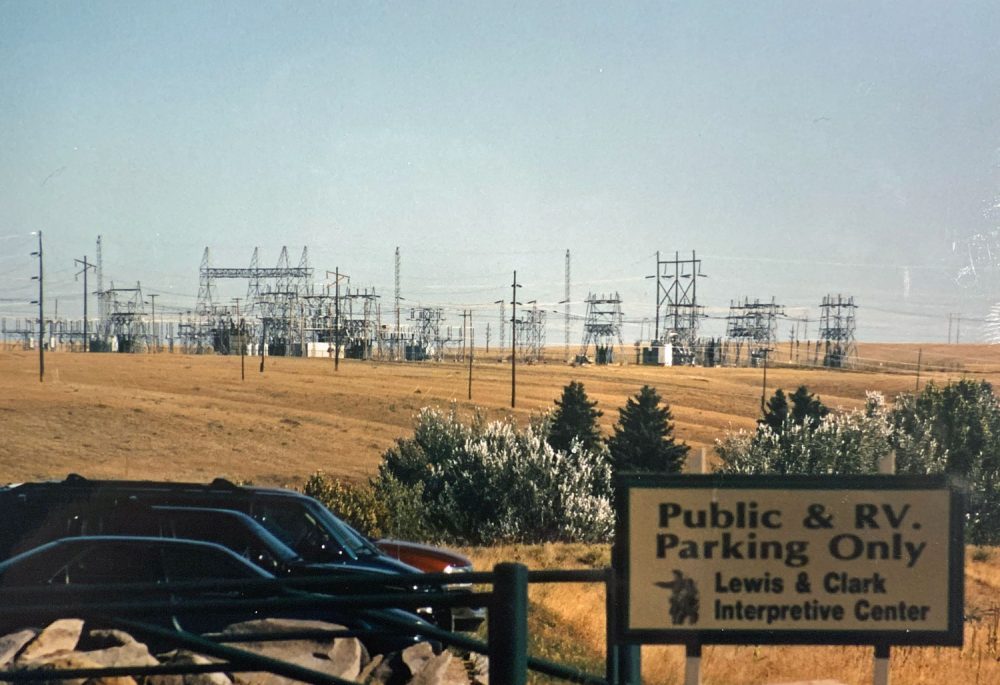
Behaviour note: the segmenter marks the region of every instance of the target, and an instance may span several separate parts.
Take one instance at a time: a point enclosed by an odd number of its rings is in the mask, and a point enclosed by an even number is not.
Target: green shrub
[[[453,409],[447,413],[427,407],[416,417],[413,438],[401,439],[386,453],[376,482],[391,478],[408,487],[422,486],[422,514],[434,535],[457,543],[490,544],[501,542],[541,542],[562,540],[603,541],[610,538],[614,521],[610,464],[604,449],[586,450],[574,439],[568,451],[555,451],[547,442],[547,428],[552,423],[543,416],[521,430],[511,421],[484,422],[478,415],[470,425],[460,421]]]
[[[363,483],[354,483],[317,472],[309,478],[303,488],[304,494],[316,498],[336,515],[360,532],[373,538],[390,537],[412,540],[429,540],[429,532],[423,514],[421,485],[407,486],[390,477],[376,479]]]

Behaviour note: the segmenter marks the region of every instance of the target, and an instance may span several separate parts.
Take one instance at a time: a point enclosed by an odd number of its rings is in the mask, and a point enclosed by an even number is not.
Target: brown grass
[[[966,611],[968,616],[964,648],[893,648],[891,655],[891,681],[898,685],[927,685],[943,683],[958,685],[992,685],[1000,682],[1000,549],[990,548],[976,553],[972,548],[967,555]],[[703,685],[751,685],[830,679],[853,685],[866,685],[871,682],[873,650],[865,647],[759,646],[708,646],[703,650],[702,679]],[[531,585],[529,596],[536,609],[559,618],[558,632],[570,643],[585,642],[593,655],[592,667],[599,672],[605,642],[604,589],[593,585]],[[533,569],[554,568],[600,568],[610,564],[609,546],[565,545],[540,545],[464,549],[480,569],[489,569],[501,561],[519,561]],[[648,646],[642,648],[643,682],[649,685],[678,685],[683,682],[684,647]]]
[[[240,380],[240,361],[237,357],[52,353],[46,356],[46,380],[39,384],[36,352],[0,350],[0,482],[62,477],[70,471],[90,476],[204,481],[219,476],[270,484],[298,484],[316,469],[356,479],[372,474],[384,449],[411,432],[412,417],[422,406],[454,404],[465,415],[478,408],[489,417],[512,415],[519,421],[550,408],[566,383],[579,379],[604,411],[602,426],[607,434],[617,418],[617,408],[645,382],[656,387],[673,408],[677,437],[696,447],[709,446],[729,428],[752,428],[761,400],[762,369],[651,368],[634,366],[572,367],[558,363],[518,367],[517,410],[510,410],[510,365],[487,361],[474,364],[473,402],[466,401],[467,367],[455,363],[393,364],[344,361],[336,374],[330,361],[270,358],[262,375],[255,359],[247,359],[246,381]],[[964,649],[895,649],[892,661],[893,683],[1000,683],[997,625],[1000,600],[1000,550],[970,556],[967,569],[967,608],[971,617]],[[834,678],[857,685],[871,681],[870,648],[756,647],[708,647],[703,655],[705,685],[770,683],[812,678]],[[837,371],[787,367],[788,347],[780,347],[768,372],[767,394],[805,384],[829,406],[850,408],[862,405],[866,389],[880,390],[889,398],[916,386],[917,345],[861,345],[860,355],[869,371]],[[592,587],[554,586],[532,589],[532,600],[563,622],[557,630],[597,654],[603,647],[603,595]],[[921,348],[921,383],[971,377],[1000,381],[1000,346],[940,345]],[[608,564],[608,549],[575,544],[469,550],[480,568],[490,568],[499,560],[523,560],[532,567],[600,567]],[[643,648],[646,683],[681,683],[684,653],[678,647]]]
[[[0,350],[0,481],[62,477],[73,470],[89,476],[203,480],[220,475],[261,483],[296,484],[316,469],[357,479],[372,473],[385,449],[410,432],[413,415],[424,405],[455,406],[466,415],[477,407],[492,418],[511,414],[523,422],[532,413],[548,410],[567,382],[580,379],[604,412],[602,428],[609,433],[621,405],[645,383],[655,386],[671,406],[676,422],[675,436],[695,447],[710,447],[728,428],[751,428],[760,406],[762,369],[659,368],[630,365],[573,367],[557,363],[517,367],[517,410],[510,410],[510,366],[490,360],[474,364],[472,402],[466,401],[468,368],[456,363],[397,364],[344,361],[336,374],[329,360],[268,358],[262,375],[255,359],[247,359],[246,381],[241,381],[239,357],[51,353],[46,356],[46,382],[38,383],[36,352]],[[790,390],[804,383],[830,406],[848,408],[861,405],[866,389],[879,389],[889,397],[914,388],[915,373],[892,368],[876,372],[837,371],[783,367],[788,348],[778,350],[768,374],[767,395],[778,386]],[[923,361],[942,370],[922,372],[921,382],[971,376],[1000,380],[1000,347],[941,345],[923,348]],[[916,347],[865,345],[860,354],[868,362],[916,359]]]

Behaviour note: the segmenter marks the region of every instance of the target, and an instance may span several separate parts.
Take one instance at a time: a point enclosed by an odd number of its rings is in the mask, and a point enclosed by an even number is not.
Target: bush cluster
[[[603,542],[612,538],[614,522],[613,470],[678,471],[688,447],[674,442],[669,407],[661,407],[659,394],[647,385],[622,410],[611,440],[602,440],[597,420],[602,415],[579,382],[568,383],[552,412],[535,418],[522,429],[510,419],[489,422],[477,413],[469,423],[459,420],[454,407],[448,412],[426,407],[415,417],[413,437],[399,439],[384,455],[376,476],[364,483],[347,483],[317,472],[307,481],[304,492],[317,498],[353,526],[374,537],[387,536],[468,544],[566,541]],[[636,455],[649,451],[645,461]]]
[[[865,409],[848,412],[830,412],[802,388],[795,394],[809,409],[789,412],[783,394],[775,393],[755,431],[730,433],[715,443],[722,462],[720,470],[727,473],[832,474],[870,473],[877,471],[879,460],[894,449],[897,474],[949,473],[965,490],[967,502],[967,538],[974,544],[995,544],[1000,542],[1000,406],[989,382],[963,380],[940,387],[930,382],[919,394],[901,394],[889,410],[878,393],[869,393]]]

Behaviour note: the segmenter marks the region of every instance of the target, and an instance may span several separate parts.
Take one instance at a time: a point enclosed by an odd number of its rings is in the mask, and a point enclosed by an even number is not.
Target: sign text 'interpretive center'
[[[647,487],[648,480],[625,488],[627,524],[618,529],[627,531],[627,631],[668,636],[694,632],[710,641],[713,634],[767,632],[797,639],[795,633],[811,633],[801,641],[820,642],[824,633],[835,631],[863,642],[878,635],[895,634],[908,641],[947,644],[955,640],[956,600],[961,601],[961,550],[960,516],[956,516],[954,493],[941,480],[885,477],[762,479],[685,476]]]

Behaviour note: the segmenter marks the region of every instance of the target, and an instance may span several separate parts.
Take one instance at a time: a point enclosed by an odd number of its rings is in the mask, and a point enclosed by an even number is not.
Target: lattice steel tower
[[[739,364],[741,349],[745,344],[750,362],[755,363],[777,340],[777,318],[785,313],[783,307],[776,304],[773,297],[771,301],[762,303],[758,298],[751,302],[745,297],[741,302],[731,303],[727,321],[727,337],[736,343],[736,356],[735,363]]]
[[[608,364],[614,362],[614,348],[617,343],[620,355],[623,347],[621,330],[622,331],[623,316],[620,295],[616,292],[613,297],[589,294],[586,300],[587,309],[584,325],[584,337],[579,358],[586,359],[589,348],[592,344],[595,349],[594,362],[600,364]]]
[[[701,271],[701,262],[693,250],[691,259],[681,260],[676,251],[674,260],[661,260],[659,250],[656,254],[657,264],[656,278],[657,291],[655,338],[659,342],[672,342],[677,345],[692,348],[697,340],[699,323],[703,310],[697,303],[697,279],[706,277]]]
[[[855,337],[855,312],[857,307],[852,296],[846,299],[839,294],[835,297],[831,295],[824,296],[821,306],[819,337],[823,344],[824,356],[822,365],[833,368],[842,368],[848,366],[857,356]]]

